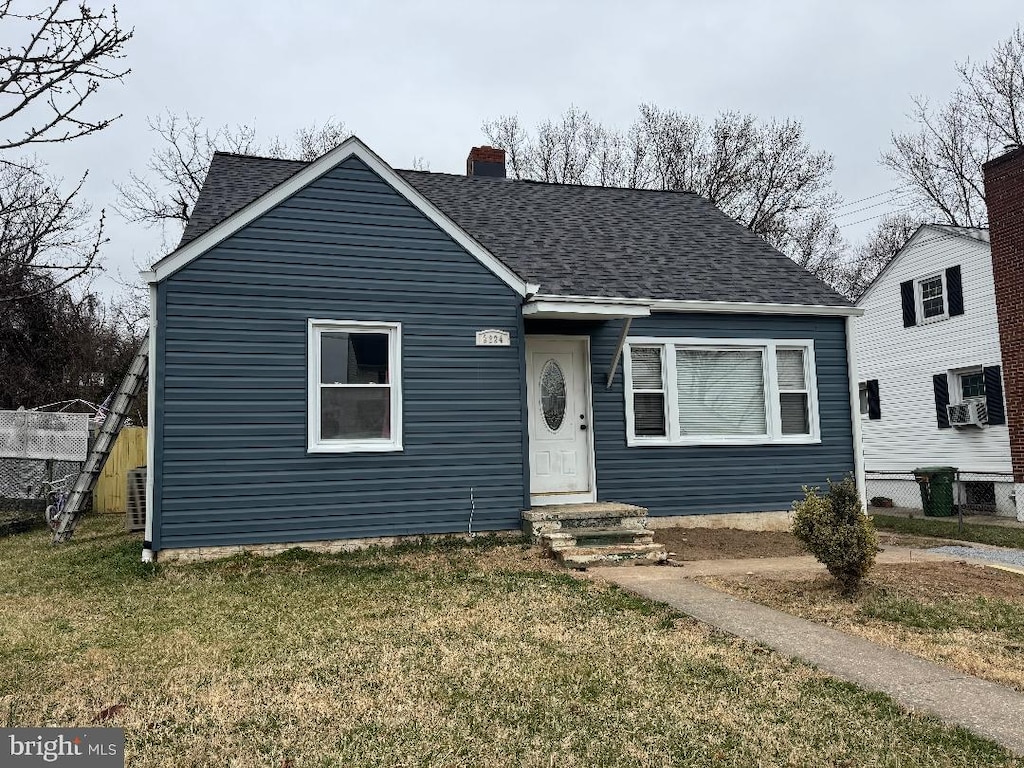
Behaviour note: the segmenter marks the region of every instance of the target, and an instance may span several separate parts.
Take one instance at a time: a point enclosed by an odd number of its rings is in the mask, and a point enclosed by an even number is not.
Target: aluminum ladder
[[[58,524],[53,537],[53,544],[66,543],[73,534],[87,500],[91,494],[128,414],[129,409],[148,378],[149,345],[147,332],[132,362],[117,391],[115,398],[95,440],[82,470],[78,476],[61,512],[58,517]]]

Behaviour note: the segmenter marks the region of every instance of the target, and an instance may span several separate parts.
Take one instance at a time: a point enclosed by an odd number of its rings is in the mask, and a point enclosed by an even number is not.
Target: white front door
[[[527,382],[532,504],[578,503],[595,500],[592,462],[589,347],[587,338],[527,337]]]

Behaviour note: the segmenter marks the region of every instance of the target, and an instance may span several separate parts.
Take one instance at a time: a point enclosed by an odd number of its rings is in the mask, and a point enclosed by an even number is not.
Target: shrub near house
[[[829,483],[829,494],[822,496],[816,488],[806,488],[805,499],[794,504],[795,515],[793,532],[828,570],[837,581],[845,594],[853,594],[859,590],[861,582],[872,566],[878,550],[877,535],[870,517],[865,515],[853,479],[848,477],[839,483]]]

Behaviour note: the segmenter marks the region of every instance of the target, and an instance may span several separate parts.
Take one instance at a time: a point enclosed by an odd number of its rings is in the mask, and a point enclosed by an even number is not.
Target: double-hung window
[[[780,442],[815,442],[819,440],[813,346],[813,341],[772,340],[643,338],[629,340],[625,357],[626,378],[627,438],[628,445],[707,444],[758,444]]]
[[[665,386],[663,371],[663,346],[644,347],[640,346],[631,350],[634,413],[634,428],[637,435],[644,437],[666,437]]]
[[[944,279],[943,274],[939,273],[920,280],[917,284],[919,305],[921,317],[924,322],[944,319],[948,316],[947,312]]]
[[[979,400],[984,401],[986,398],[985,379],[983,369],[971,369],[956,373],[958,380],[959,388],[962,402],[974,400]]]
[[[308,330],[308,452],[402,451],[400,324],[352,321],[310,320]]]

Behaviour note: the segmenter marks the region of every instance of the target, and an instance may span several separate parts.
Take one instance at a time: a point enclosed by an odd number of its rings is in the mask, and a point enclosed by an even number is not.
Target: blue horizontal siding
[[[519,297],[361,162],[350,159],[167,279],[158,289],[156,530],[153,544],[157,549],[467,531],[474,501],[473,529],[493,530],[518,528],[524,493],[521,318]],[[306,332],[308,318],[402,322],[404,449],[401,453],[306,454]],[[511,331],[510,348],[476,348],[474,331],[494,327]]]
[[[647,507],[653,516],[787,510],[805,485],[824,485],[829,478],[837,480],[853,470],[853,448],[844,318],[661,313],[633,320],[630,336],[676,336],[680,337],[814,339],[822,443],[814,445],[628,447],[626,443],[623,371],[621,361],[612,388],[606,388],[607,375],[622,327],[622,320],[600,323],[535,321],[526,323],[526,334],[575,334],[590,335],[597,487],[600,500],[631,502]]]

